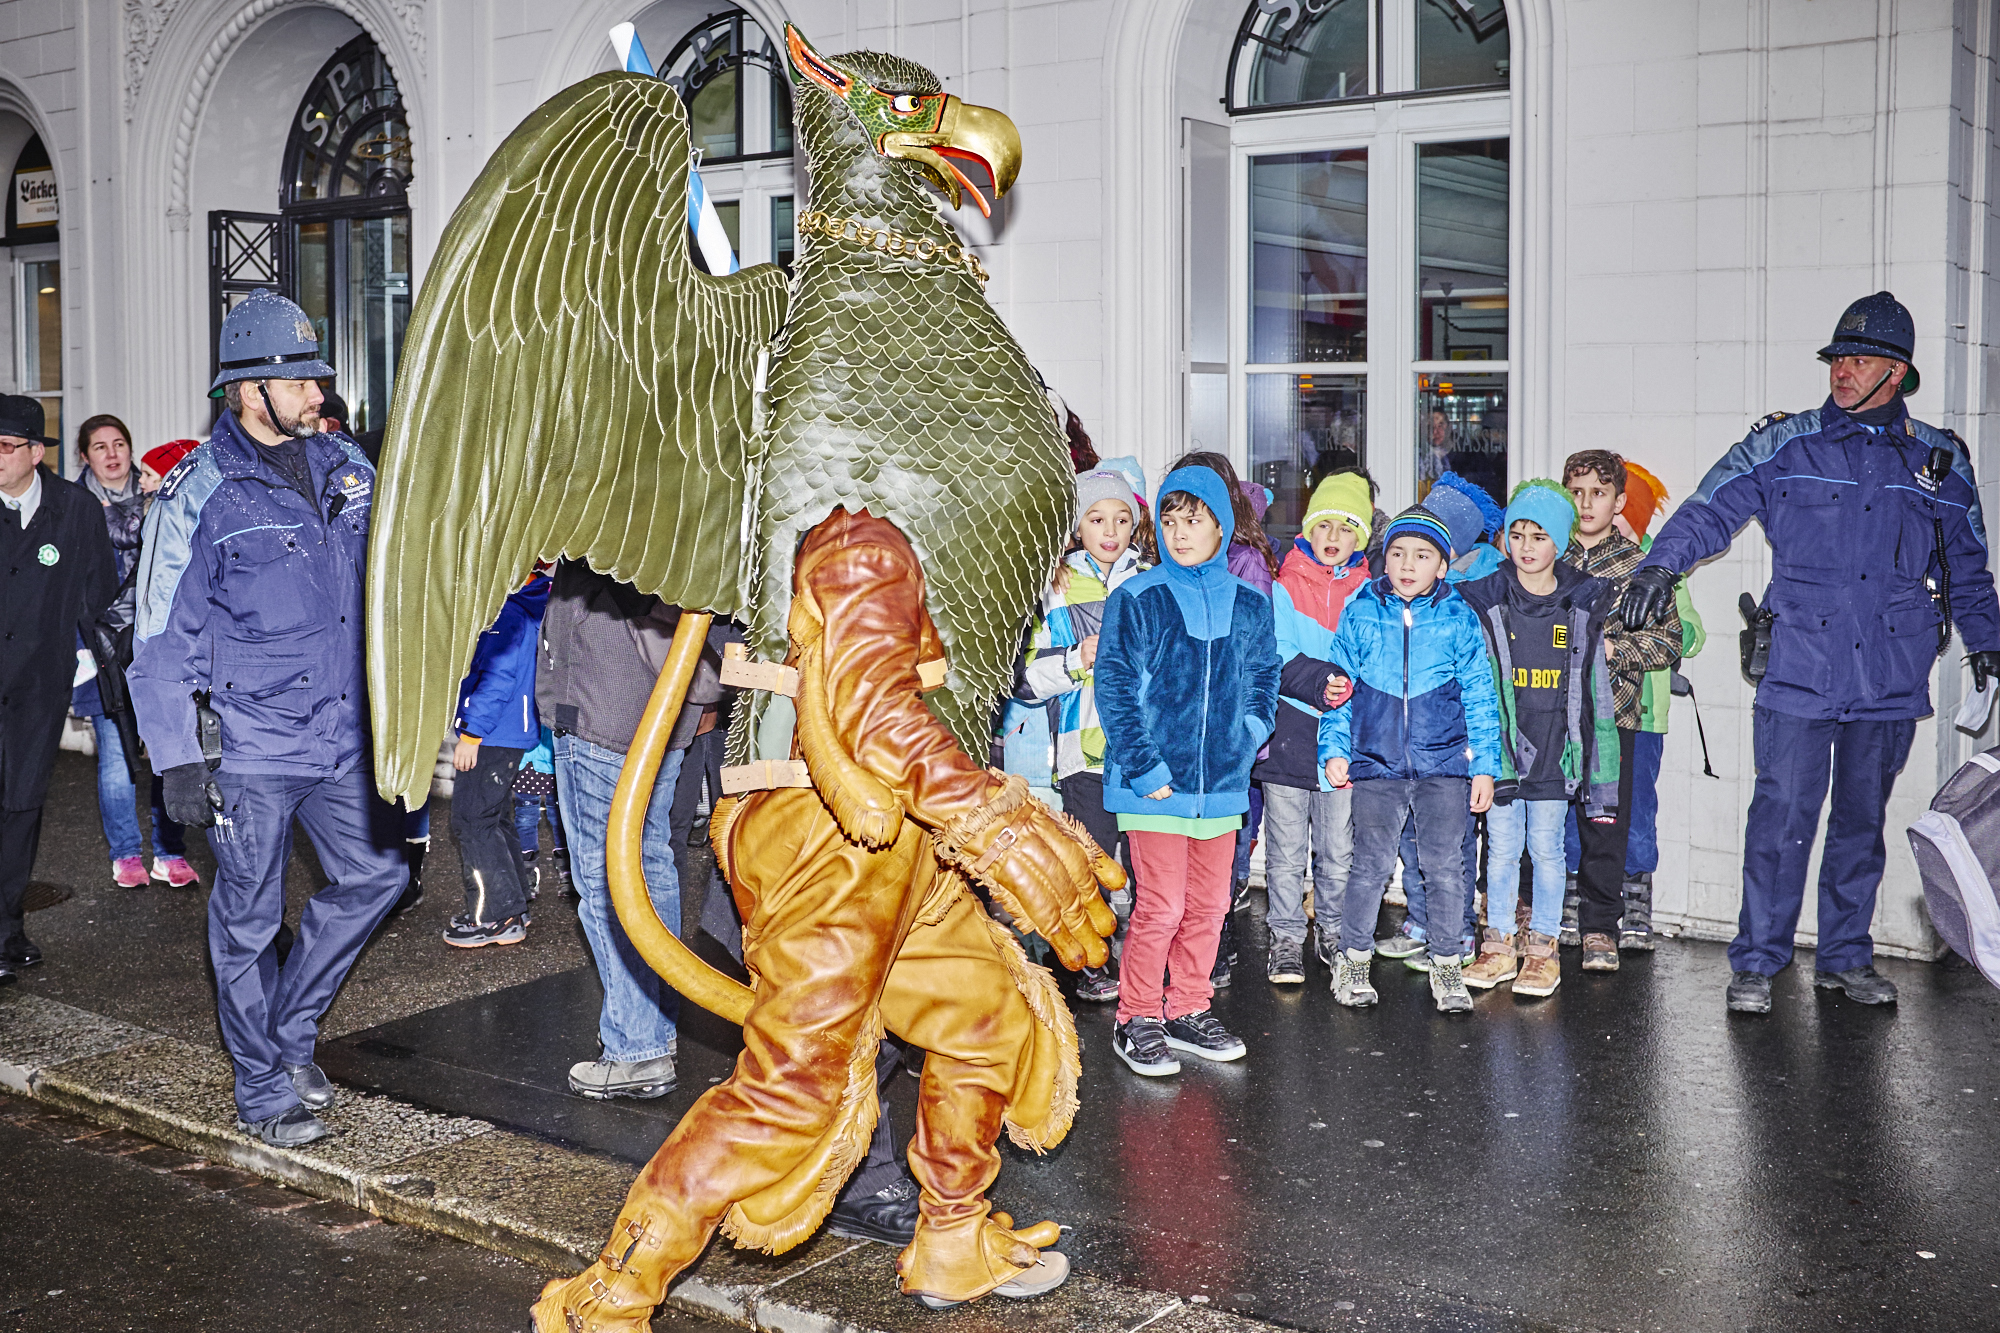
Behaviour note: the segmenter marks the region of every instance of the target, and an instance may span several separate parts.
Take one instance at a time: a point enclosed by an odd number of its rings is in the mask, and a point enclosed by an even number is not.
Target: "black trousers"
[[[1618,728],[1620,747],[1620,772],[1615,823],[1599,824],[1583,816],[1579,808],[1577,824],[1580,851],[1578,877],[1578,930],[1582,934],[1601,933],[1616,937],[1623,910],[1622,893],[1631,817],[1636,730]]]
[[[41,807],[22,811],[0,810],[0,950],[24,937],[22,904],[37,855],[43,812]]]
[[[513,783],[525,750],[481,743],[473,769],[456,775],[449,822],[460,854],[468,915],[481,922],[500,922],[526,911],[528,884],[514,823]]]
[[[1065,813],[1078,820],[1103,851],[1127,867],[1131,864],[1129,851],[1124,845],[1116,816],[1104,810],[1103,779],[1100,773],[1083,770],[1061,779],[1057,783]],[[1129,883],[1126,888],[1106,896],[1121,924],[1130,917],[1133,901],[1133,891]]]

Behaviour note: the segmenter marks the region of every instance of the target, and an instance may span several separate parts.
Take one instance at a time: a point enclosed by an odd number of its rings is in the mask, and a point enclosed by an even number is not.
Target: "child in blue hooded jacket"
[[[1378,999],[1369,977],[1375,924],[1406,819],[1414,821],[1418,863],[1425,881],[1432,921],[1457,922],[1470,887],[1461,845],[1468,811],[1481,814],[1491,805],[1499,762],[1500,731],[1496,688],[1478,615],[1443,575],[1457,553],[1447,524],[1422,506],[1412,506],[1385,528],[1385,574],[1349,597],[1327,654],[1355,683],[1347,706],[1324,713],[1319,724],[1319,754],[1329,782],[1338,789],[1352,781],[1353,859],[1342,915],[1342,953],[1334,981],[1335,999],[1344,1006],[1368,1006]],[[1461,946],[1451,930],[1439,930],[1429,942],[1431,990],[1441,1012],[1465,1012],[1473,1006],[1462,976]]]
[[[1257,752],[1273,732],[1281,673],[1270,598],[1227,570],[1227,552],[1234,525],[1232,501],[1223,480],[1205,466],[1172,471],[1161,485],[1154,513],[1161,563],[1121,584],[1106,600],[1095,667],[1096,704],[1105,739],[1104,806],[1128,837],[1137,893],[1124,948],[1114,1051],[1136,1072],[1152,1076],[1179,1072],[1175,1049],[1213,1060],[1238,1060],[1246,1050],[1209,1012],[1210,976],[1230,898],[1235,833],[1249,807],[1249,774]]]

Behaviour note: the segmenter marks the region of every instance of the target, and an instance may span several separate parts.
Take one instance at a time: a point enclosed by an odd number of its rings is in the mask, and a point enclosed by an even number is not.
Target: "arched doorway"
[[[46,435],[63,442],[50,462],[66,477],[77,463],[63,430],[63,305],[59,237],[60,206],[52,163],[40,136],[19,116],[0,112],[0,161],[12,164],[4,212],[4,239],[10,258],[7,274],[12,317],[0,321],[0,337],[9,337],[3,381],[13,386],[9,391],[37,399],[44,409]]]
[[[346,41],[310,80],[289,124],[280,160],[277,213],[218,211],[209,213],[211,305],[215,333],[229,308],[258,286],[278,290],[298,301],[315,325],[324,358],[337,369],[334,387],[348,404],[347,431],[358,436],[383,429],[412,298],[409,189],[414,173],[407,115],[393,71],[371,38],[364,32]]]

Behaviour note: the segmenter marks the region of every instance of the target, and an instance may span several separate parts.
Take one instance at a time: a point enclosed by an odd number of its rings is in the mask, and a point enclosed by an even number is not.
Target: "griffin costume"
[[[1065,444],[1024,355],[983,297],[983,271],[940,216],[926,180],[958,203],[971,185],[953,159],[980,161],[1002,193],[1018,170],[1019,141],[1006,117],[947,96],[928,70],[883,54],[822,57],[786,29],[796,119],[815,189],[794,281],[768,264],[716,279],[692,267],[685,238],[690,140],[683,107],[663,82],[608,73],[566,90],[533,114],[496,154],[454,217],[412,320],[386,449],[369,598],[372,685],[382,791],[421,793],[471,644],[532,558],[569,555],[688,609],[628,758],[608,836],[612,896],[634,945],[683,995],[745,1025],[736,1073],[699,1099],[640,1176],[596,1265],[546,1289],[533,1313],[542,1332],[643,1328],[667,1285],[720,1228],[739,1243],[779,1253],[812,1235],[862,1154],[877,1115],[872,1057],[885,1027],[928,1052],[910,1158],[921,1196],[917,1236],[898,1261],[904,1289],[932,1305],[1049,1290],[1067,1271],[1053,1222],[1017,1230],[984,1196],[998,1169],[998,1133],[1040,1151],[1063,1139],[1076,1106],[1076,1033],[1055,986],[968,890],[972,880],[1073,966],[1102,964],[1115,922],[1098,889],[1124,877],[1075,825],[975,763],[1028,614],[1067,533],[1073,484]],[[765,662],[737,666],[760,692],[738,714],[724,786],[750,794],[718,802],[711,833],[743,918],[749,990],[705,968],[653,916],[637,866],[643,804],[700,647],[709,612],[744,619]]]

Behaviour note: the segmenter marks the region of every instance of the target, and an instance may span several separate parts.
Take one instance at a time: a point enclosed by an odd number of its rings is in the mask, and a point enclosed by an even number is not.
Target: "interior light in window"
[[[39,289],[39,294],[54,294],[57,289],[53,286],[48,286]]]

